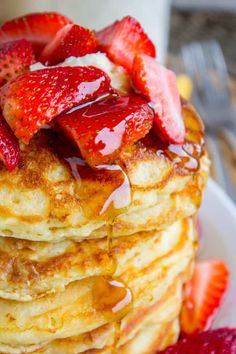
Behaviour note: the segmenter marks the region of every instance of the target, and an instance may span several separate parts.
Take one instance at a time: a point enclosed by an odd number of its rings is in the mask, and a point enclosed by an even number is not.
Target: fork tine
[[[191,44],[187,44],[189,45],[184,45],[181,49],[181,53],[184,65],[187,72],[191,77],[192,78],[194,78],[195,75],[191,59]]]
[[[197,66],[199,74],[199,79],[197,83],[198,86],[201,94],[202,95],[202,99],[205,105],[211,98],[211,83],[209,75],[209,69],[208,64],[204,50],[204,48],[201,42],[195,42],[194,45],[195,50],[194,53],[194,61],[196,66]]]
[[[195,84],[194,95],[194,100],[197,105],[200,109],[201,114],[205,115],[205,111],[204,107],[207,101],[206,96],[209,95],[210,83],[209,84],[207,69],[201,44],[198,42],[193,42],[190,44],[182,47],[182,56],[186,71],[190,76]]]
[[[218,90],[221,80],[219,76],[219,74],[216,69],[216,64],[214,52],[214,47],[211,46],[210,43],[204,42],[206,43],[202,43],[202,50],[204,54],[204,58],[206,69],[206,76],[205,80],[207,81],[208,85],[207,84],[206,98],[206,102],[208,105],[210,104],[214,105],[215,101],[219,102],[219,90]]]
[[[181,52],[183,60],[187,73],[191,76],[195,83],[197,92],[203,102],[203,105],[214,105],[220,107],[223,105],[228,105],[230,101],[229,98],[229,92],[227,84],[227,69],[222,50],[218,42],[214,40],[203,42],[193,42],[183,47]]]
[[[213,54],[212,57],[212,63],[214,64],[215,70],[219,77],[219,89],[221,97],[223,96],[224,99],[229,100],[228,78],[228,76],[227,67],[222,49],[220,45],[216,40],[210,42],[210,48]]]
[[[198,80],[196,66],[194,63],[193,55],[193,51],[192,44],[188,44],[190,45],[184,45],[181,49],[181,54],[185,69],[187,73],[192,79],[195,84]],[[200,92],[199,91],[196,85],[194,88],[193,94],[195,103],[199,110],[202,115],[203,113],[203,109],[201,99],[200,101],[199,96],[196,92],[196,91]]]
[[[228,78],[226,65],[221,47],[215,40],[210,40],[212,41],[207,41],[202,43],[202,47],[204,55],[205,63],[207,67],[207,79],[209,83],[210,89],[207,96],[206,96],[210,103],[214,104],[218,104],[219,107],[222,103],[227,104],[229,103],[229,93],[227,85],[227,80]]]

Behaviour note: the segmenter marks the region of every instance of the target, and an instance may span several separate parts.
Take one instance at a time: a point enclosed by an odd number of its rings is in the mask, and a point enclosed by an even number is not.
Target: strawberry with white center
[[[30,14],[20,17],[14,19],[6,22],[0,27],[0,43],[3,43],[24,38],[31,42],[34,50],[37,55],[41,52],[45,45],[51,41],[57,32],[59,30],[66,25],[73,22],[71,20],[64,16],[55,12],[49,12],[47,13],[36,13]]]
[[[90,30],[80,26],[73,24],[69,24],[59,30],[53,39],[47,45],[44,49],[40,57],[40,61],[46,63],[50,65],[54,65],[59,63],[63,61],[67,58],[71,56],[80,57],[93,52],[97,51],[97,43],[94,32]]]
[[[9,82],[1,88],[0,95],[1,105],[4,117],[12,129],[17,138],[21,139],[24,143],[28,143],[33,136],[45,123],[49,123],[53,118],[77,105],[93,100],[102,95],[110,91],[110,78],[101,70],[91,66],[86,67],[62,67],[39,70],[22,75]]]
[[[203,332],[185,338],[174,345],[161,352],[161,354],[236,354],[236,328],[222,328],[214,330]]]
[[[207,329],[211,323],[214,316],[220,305],[228,285],[228,278],[229,276],[227,267],[222,261],[214,260],[201,262],[196,265],[192,279],[185,287],[183,305],[181,315],[181,330],[184,335],[201,331]]]
[[[21,74],[25,73],[29,70],[29,66],[34,63],[35,60],[31,44],[25,39],[9,42],[0,45],[0,86],[4,85],[8,81],[16,77]]]
[[[137,54],[146,54],[155,57],[155,49],[154,45],[143,29],[139,22],[131,16],[125,16],[122,20],[118,21],[107,27],[97,32],[96,35],[98,42],[99,47],[101,51],[104,51],[113,62],[124,67],[131,74],[134,59]]]
[[[181,144],[184,142],[185,134],[185,128],[181,110],[181,105],[179,93],[177,87],[175,74],[163,66],[156,60],[144,54],[142,55],[137,55],[134,61],[132,77],[134,87],[136,91],[152,102],[156,113],[154,120],[153,128],[160,137],[163,140],[169,143]]]
[[[87,162],[91,166],[113,163],[119,154],[120,150],[145,136],[151,128],[153,120],[153,111],[144,99],[139,96],[133,95],[132,96],[110,97],[94,103],[86,107],[72,111],[71,113],[65,114],[57,118],[57,124],[62,132],[79,147],[82,156]]]
[[[0,111],[0,158],[3,162],[9,171],[13,171],[17,166],[19,162],[20,156],[20,152],[19,143],[17,139],[14,135],[10,128],[7,124]]]

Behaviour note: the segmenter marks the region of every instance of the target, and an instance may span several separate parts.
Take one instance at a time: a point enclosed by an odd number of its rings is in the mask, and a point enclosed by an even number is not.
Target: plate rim
[[[215,194],[216,199],[219,199],[225,206],[229,211],[232,216],[235,220],[236,222],[236,206],[235,204],[230,197],[211,177],[208,180],[207,184],[207,188],[204,194],[204,197],[208,196],[207,195],[207,191],[208,189],[210,193]]]

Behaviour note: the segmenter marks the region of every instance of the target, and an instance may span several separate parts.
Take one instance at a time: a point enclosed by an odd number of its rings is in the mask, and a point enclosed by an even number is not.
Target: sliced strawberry
[[[61,113],[68,110],[74,106],[94,99],[110,90],[110,78],[101,70],[92,66],[82,67],[65,67],[51,68],[39,70],[22,75],[4,85],[1,89],[0,93],[2,110],[5,118],[17,137],[27,144],[32,137],[44,124],[49,122],[55,117]]]
[[[113,24],[97,32],[96,35],[98,41],[99,47],[102,51],[106,52],[109,57],[113,62],[122,66],[129,72],[131,72],[134,59],[137,54],[146,54],[155,57],[155,49],[154,45],[147,35],[144,31],[140,24],[137,20],[130,16],[125,16],[122,20],[114,22]]]
[[[47,13],[36,13],[30,14],[20,17],[14,19],[6,22],[0,27],[0,43],[11,41],[24,38],[31,42],[36,54],[39,54],[47,43],[51,41],[59,29],[72,22],[71,20],[64,16],[55,12],[51,12]]]
[[[31,44],[27,40],[24,39],[20,40],[9,42],[0,45],[0,87],[8,81],[16,77],[21,74],[25,73],[29,70],[29,66],[34,62],[34,56]]]
[[[163,354],[236,354],[236,328],[222,328],[214,330],[203,332],[196,334],[190,336],[180,341],[176,344],[172,346],[161,352]]]
[[[114,162],[120,150],[124,147],[131,144],[145,136],[151,128],[153,119],[153,111],[149,106],[146,101],[139,96],[130,96],[116,97],[112,96],[87,106],[63,115],[57,118],[57,124],[67,137],[77,144],[83,157],[92,167],[98,165]]]
[[[169,143],[181,144],[184,142],[185,132],[185,128],[181,110],[181,102],[177,87],[175,74],[163,66],[154,59],[146,55],[138,55],[134,61],[132,78],[133,76],[133,84],[135,89],[153,103],[156,114],[154,120],[154,129],[161,139]]]
[[[0,114],[0,158],[3,162],[9,171],[13,171],[17,166],[19,162],[20,156],[20,152],[19,143],[17,139],[14,135],[1,113]]]
[[[63,61],[67,58],[71,56],[77,56],[75,57],[83,56],[87,54],[95,52],[97,49],[97,43],[94,32],[90,30],[80,26],[73,24],[68,24],[57,32],[57,33],[51,42],[49,42],[43,51],[40,57],[40,61],[46,63],[50,65],[54,65]]]
[[[204,330],[209,328],[213,318],[221,303],[224,294],[228,285],[228,270],[225,264],[221,261],[215,260],[200,262],[196,265],[192,280],[185,286],[184,296],[184,300],[181,315],[181,329],[183,334],[190,334]]]

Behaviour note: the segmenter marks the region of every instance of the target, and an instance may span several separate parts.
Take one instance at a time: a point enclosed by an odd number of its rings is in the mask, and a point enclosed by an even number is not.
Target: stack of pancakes
[[[26,146],[21,145],[22,159],[20,167],[11,173],[1,166],[0,176],[0,267],[0,353],[44,353],[50,354],[104,353],[150,354],[162,349],[176,341],[179,334],[179,317],[183,296],[183,284],[190,278],[197,247],[195,215],[200,203],[208,175],[209,163],[204,147],[204,133],[201,121],[192,107],[183,102],[183,110],[186,127],[186,140],[184,146],[162,144],[150,134],[134,145],[122,151],[116,164],[109,166],[100,166],[94,170],[87,166],[77,153],[49,129],[43,130]]]

